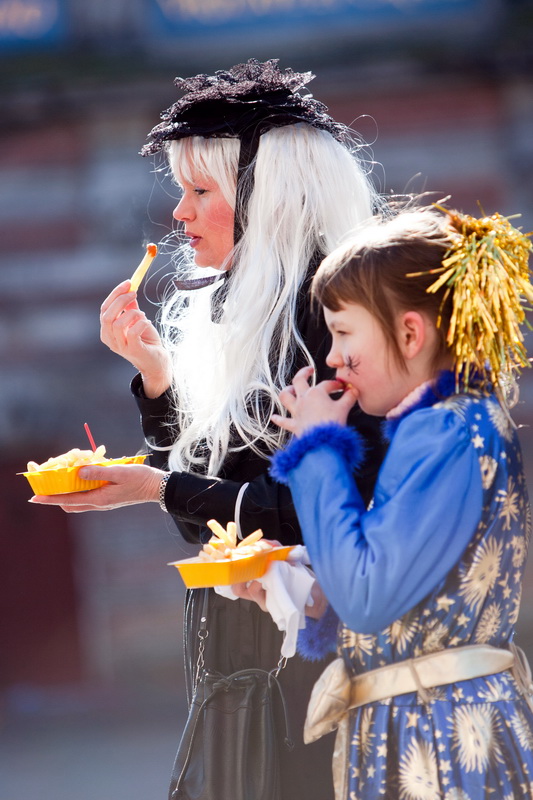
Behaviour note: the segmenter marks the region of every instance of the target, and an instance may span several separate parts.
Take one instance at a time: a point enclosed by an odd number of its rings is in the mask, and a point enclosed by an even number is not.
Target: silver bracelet
[[[163,511],[169,513],[165,503],[165,493],[167,484],[170,477],[172,473],[166,473],[162,479],[159,485],[159,503],[160,507]]]

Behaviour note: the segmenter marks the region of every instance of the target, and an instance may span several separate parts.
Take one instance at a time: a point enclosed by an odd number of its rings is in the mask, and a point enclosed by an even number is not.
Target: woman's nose
[[[178,221],[187,221],[191,219],[193,215],[191,205],[187,204],[184,197],[182,197],[173,211],[173,217]]]

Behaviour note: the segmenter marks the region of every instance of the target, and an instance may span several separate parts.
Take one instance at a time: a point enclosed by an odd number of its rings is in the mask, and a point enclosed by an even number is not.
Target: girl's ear
[[[426,322],[424,316],[420,313],[416,311],[408,311],[400,314],[398,326],[398,340],[401,351],[405,359],[409,360],[415,357],[420,353],[426,342]]]

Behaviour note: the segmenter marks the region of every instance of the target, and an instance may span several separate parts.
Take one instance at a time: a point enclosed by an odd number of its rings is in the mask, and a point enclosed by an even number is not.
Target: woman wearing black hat
[[[319,263],[349,231],[371,216],[378,203],[351,132],[328,116],[324,105],[299,91],[314,76],[279,70],[274,60],[263,63],[252,60],[226,71],[175,81],[183,96],[161,116],[141,154],[150,156],[163,151],[183,195],[173,215],[182,224],[187,242],[176,249],[177,280],[162,306],[159,333],[140,310],[128,280],[117,286],[102,305],[102,340],[139,370],[131,385],[141,413],[151,464],[104,468],[108,486],[85,493],[35,499],[59,505],[68,511],[114,508],[133,503],[156,501],[172,516],[187,542],[203,542],[211,535],[205,523],[213,517],[224,525],[234,520],[242,537],[261,527],[266,537],[287,544],[301,544],[300,531],[288,489],[270,480],[268,457],[285,442],[285,432],[269,422],[272,413],[284,413],[276,396],[300,367],[315,364],[317,381],[330,376],[324,365],[329,342],[323,319],[309,309],[308,286]],[[204,657],[210,668],[227,674],[250,666],[270,670],[278,663],[282,636],[268,615],[247,600],[230,601],[210,591],[208,611],[209,631]],[[331,783],[332,742],[324,739],[308,747],[302,744],[303,719],[311,689],[325,662],[307,663],[295,655],[280,673],[296,747],[282,758],[282,800],[329,800],[333,795]],[[383,450],[376,421],[355,410],[349,420],[367,440],[367,461],[357,480],[364,497],[370,498]],[[201,591],[188,592],[186,606],[188,687],[196,663]],[[99,467],[87,467],[86,477],[99,475]]]

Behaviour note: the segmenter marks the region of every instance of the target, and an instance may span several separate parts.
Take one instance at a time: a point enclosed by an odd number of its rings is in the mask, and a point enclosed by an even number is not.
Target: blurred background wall
[[[328,105],[333,116],[353,126],[368,143],[377,187],[383,192],[432,191],[468,212],[522,213],[522,229],[533,230],[533,2],[525,0],[161,0],[0,0],[0,436],[0,627],[0,712],[5,732],[23,731],[24,748],[10,738],[11,794],[0,794],[0,800],[17,800],[30,794],[28,727],[52,718],[68,731],[67,720],[97,711],[132,721],[148,714],[160,734],[166,759],[177,742],[184,710],[181,634],[183,591],[178,573],[165,565],[190,553],[163,514],[155,506],[76,515],[26,504],[31,492],[21,472],[29,459],[40,461],[74,447],[87,447],[83,423],[88,422],[98,443],[106,444],[108,456],[131,455],[142,446],[136,410],[127,388],[134,371],[99,342],[98,307],[110,290],[133,271],[147,241],[157,241],[170,229],[176,191],[165,176],[137,154],[161,110],[176,100],[172,78],[228,67],[247,58],[279,58],[281,66],[316,72],[312,93]],[[525,373],[516,418],[521,425],[530,486],[533,481],[533,379]],[[170,267],[167,256],[160,255],[144,287],[143,307],[153,317]],[[530,567],[519,624],[519,641],[533,660],[533,571]],[[94,777],[74,793],[67,782],[65,797],[120,800],[125,783],[99,784]],[[140,775],[160,762],[144,758],[128,798],[160,796],[154,787],[139,789]],[[43,800],[62,800],[59,785],[51,776],[38,795]],[[163,759],[162,797],[170,763]],[[121,773],[126,785],[131,765]]]

